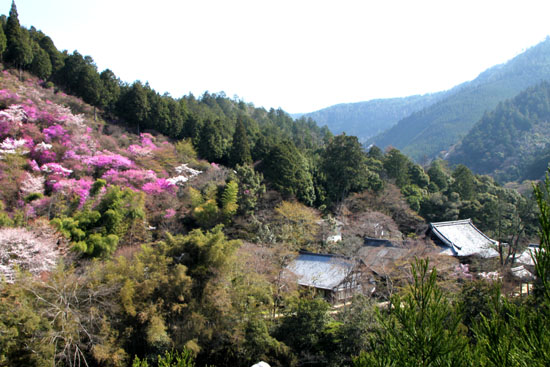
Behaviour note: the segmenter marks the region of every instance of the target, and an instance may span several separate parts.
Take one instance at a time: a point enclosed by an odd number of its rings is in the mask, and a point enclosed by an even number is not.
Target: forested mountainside
[[[550,285],[539,281],[527,302],[511,302],[507,295],[517,289],[517,283],[506,278],[502,283],[485,281],[489,269],[508,276],[516,255],[537,238],[537,202],[545,224],[550,222],[547,197],[550,187],[537,187],[536,199],[498,185],[488,176],[475,175],[462,164],[451,170],[444,161],[435,161],[425,170],[395,148],[384,152],[374,146],[366,153],[356,137],[343,134],[335,137],[309,120],[293,121],[284,111],[267,111],[215,94],[177,99],[160,95],[141,83],[125,84],[108,71],[98,73],[91,57],[56,51],[52,41],[39,31],[20,27],[14,2],[8,18],[1,17],[0,40],[0,168],[0,366],[128,366],[137,367],[250,366],[262,359],[275,367],[316,366],[320,367],[386,365],[389,355],[393,364],[406,365],[431,357],[436,365],[500,366],[498,345],[508,345],[516,359],[529,366],[548,366],[547,355]],[[336,309],[317,290],[301,288],[287,267],[301,249],[356,261],[367,236],[391,240],[405,255],[376,273],[369,271],[360,281],[377,286],[368,293],[360,293]],[[459,259],[438,255],[439,249],[426,234],[427,222],[469,218],[500,243],[498,259],[492,262],[459,264]],[[550,228],[544,227],[536,274],[542,281],[550,271]],[[377,303],[390,300],[389,313]],[[327,241],[335,233],[341,234],[342,241]]]
[[[446,96],[447,92],[440,92],[431,94],[410,96],[401,98],[379,99],[363,102],[339,104],[332,106],[313,112],[302,114],[296,114],[295,116],[311,118],[322,126],[326,125],[334,134],[340,134],[344,132],[347,134],[357,136],[361,142],[365,142],[369,138],[381,133],[390,128],[402,119],[437,102]]]
[[[550,38],[531,48],[504,64],[493,67],[479,75],[475,80],[461,84],[453,89],[446,98],[434,104],[399,121],[395,126],[383,133],[369,140],[369,143],[373,143],[381,147],[392,146],[401,150],[417,161],[442,156],[467,133],[478,120],[482,117],[484,112],[494,109],[498,103],[513,97],[525,89],[550,78]]]
[[[548,165],[550,154],[550,86],[549,82],[544,82],[522,92],[514,98],[498,104],[495,110],[486,113],[448,157],[449,161],[454,164],[465,164],[475,172],[482,174],[489,174],[502,182],[515,181],[522,181],[526,179],[539,179],[544,176]]]

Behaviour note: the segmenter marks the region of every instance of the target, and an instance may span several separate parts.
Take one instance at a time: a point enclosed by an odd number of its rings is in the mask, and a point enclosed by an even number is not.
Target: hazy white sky
[[[398,97],[444,90],[471,79],[487,68],[506,61],[541,41],[550,33],[550,1],[436,0],[365,0],[361,1],[285,0],[192,0],[16,0],[20,23],[27,27],[33,25],[51,37],[58,49],[77,50],[82,54],[92,56],[100,71],[108,67],[125,82],[148,81],[156,91],[178,97],[191,92],[199,97],[205,91],[216,92],[223,91],[231,98],[234,94],[258,107],[280,107],[289,112],[308,112],[339,103],[363,101],[376,98]],[[0,13],[8,15],[12,0],[0,0]]]

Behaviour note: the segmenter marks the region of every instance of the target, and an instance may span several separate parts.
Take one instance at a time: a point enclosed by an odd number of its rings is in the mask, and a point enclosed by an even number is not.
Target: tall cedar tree
[[[13,64],[21,70],[24,67],[31,63],[33,56],[29,38],[24,36],[28,35],[22,31],[19,23],[17,9],[14,1],[13,0],[6,26],[7,47],[7,60]]]
[[[250,149],[247,134],[246,129],[242,120],[239,116],[237,123],[235,131],[233,137],[233,141],[231,150],[230,155],[230,165],[235,168],[238,165],[250,164],[252,161]]]

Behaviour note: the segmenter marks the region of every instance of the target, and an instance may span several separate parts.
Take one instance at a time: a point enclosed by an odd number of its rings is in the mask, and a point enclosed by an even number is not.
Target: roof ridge
[[[467,218],[469,219],[456,220],[452,221],[433,222],[430,222],[431,227],[432,226],[437,225],[442,226],[440,225],[445,225],[464,224],[471,224],[473,225],[471,218]]]

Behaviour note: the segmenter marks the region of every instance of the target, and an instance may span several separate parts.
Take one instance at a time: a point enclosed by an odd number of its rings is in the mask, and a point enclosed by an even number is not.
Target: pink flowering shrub
[[[86,177],[79,179],[62,179],[54,183],[52,187],[53,192],[58,193],[62,193],[66,196],[71,197],[78,196],[79,204],[79,208],[82,208],[88,199],[90,194],[90,190],[94,182],[90,177]]]
[[[25,139],[32,143],[33,146],[35,142],[43,142],[44,140],[44,136],[41,131],[40,127],[33,123],[26,123],[21,126],[19,130],[19,134]]]
[[[105,179],[107,183],[114,185],[129,187],[135,189],[140,189],[144,185],[149,182],[156,181],[158,178],[154,171],[150,170],[131,169],[124,171],[119,171],[115,169],[111,169],[105,172],[101,178]]]
[[[108,151],[104,151],[103,154],[99,154],[94,156],[84,158],[83,161],[84,163],[97,168],[105,168],[128,169],[134,167],[134,162],[126,157]]]
[[[30,160],[28,161],[30,169],[35,172],[39,172],[41,171],[39,166],[37,162],[34,160]]]
[[[172,208],[170,208],[166,210],[164,217],[165,219],[169,219],[175,216],[176,214],[176,210]]]
[[[132,155],[137,156],[147,156],[151,155],[152,151],[153,150],[148,147],[144,147],[139,145],[133,144],[128,147],[127,151]]]
[[[175,193],[176,186],[167,180],[168,179],[160,178],[153,182],[147,183],[142,187],[142,191],[150,195],[160,194],[165,193]]]
[[[18,94],[7,89],[1,89],[0,92],[0,106],[4,106],[6,107],[16,103],[19,103],[21,98]]]
[[[34,146],[30,153],[31,157],[35,161],[39,164],[43,165],[47,163],[51,163],[56,161],[57,155],[52,149],[53,146],[51,144],[47,144],[42,142]]]
[[[61,126],[57,124],[51,126],[46,128],[42,131],[45,137],[46,142],[51,142],[54,140],[58,140],[62,142],[64,142],[70,139],[70,137],[67,133],[67,130],[65,129]]]
[[[51,270],[56,264],[57,260],[61,255],[60,250],[57,245],[58,237],[53,229],[44,226],[43,228],[38,228],[33,231],[28,230],[24,228],[4,228],[0,229],[0,276],[3,276],[9,282],[14,280],[16,267],[39,276],[42,272]]]

